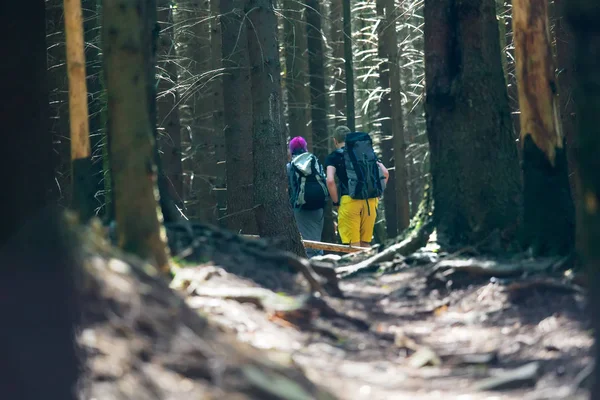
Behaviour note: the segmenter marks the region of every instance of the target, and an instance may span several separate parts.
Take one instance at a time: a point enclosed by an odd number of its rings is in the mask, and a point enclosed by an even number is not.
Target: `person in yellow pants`
[[[339,126],[334,130],[333,139],[336,150],[327,156],[325,163],[327,172],[326,182],[334,207],[338,207],[338,230],[342,243],[354,246],[367,247],[371,244],[377,213],[379,198],[372,198],[365,200],[351,198],[348,194],[348,180],[343,153],[346,134],[351,131],[345,126]],[[382,163],[378,163],[387,182],[390,174]],[[334,181],[337,176],[338,184]]]

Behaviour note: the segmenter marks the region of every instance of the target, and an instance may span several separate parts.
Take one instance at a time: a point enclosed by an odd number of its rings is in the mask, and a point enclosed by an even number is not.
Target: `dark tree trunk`
[[[285,0],[284,5],[284,48],[286,68],[285,75],[285,85],[287,97],[288,118],[290,137],[302,136],[306,139],[309,151],[313,151],[313,136],[309,124],[311,120],[310,113],[310,89],[308,84],[308,57],[306,29],[306,12],[304,4],[297,0]]]
[[[11,2],[4,5],[0,20],[4,49],[11,57],[5,57],[0,64],[2,94],[0,109],[0,119],[6,142],[1,146],[2,164],[1,170],[4,193],[3,216],[0,232],[0,247],[29,219],[43,208],[56,200],[54,173],[53,143],[49,130],[48,77],[46,65],[45,1],[38,0],[31,2]]]
[[[227,226],[233,231],[251,234],[257,233],[254,205],[253,167],[252,132],[252,100],[249,53],[248,52],[247,19],[233,10],[244,10],[248,0],[220,0],[222,39],[222,50],[224,74],[223,80],[224,116],[225,128],[227,191],[227,210],[225,218]]]
[[[282,249],[286,250],[305,257],[306,255],[287,197],[287,180],[284,166],[286,158],[284,126],[281,116],[281,84],[277,34],[277,20],[274,12],[272,0],[250,0],[246,9],[248,20],[248,49],[250,57],[252,90],[253,120],[253,152],[261,156],[254,159],[254,201],[257,206],[256,217],[260,236],[282,239]]]
[[[520,119],[518,97],[518,91],[515,68],[514,55],[514,38],[512,26],[512,14],[505,9],[506,15],[505,24],[506,40],[506,45],[507,51],[505,55],[507,57],[506,68],[507,84],[509,100],[509,105],[511,112],[511,118],[513,126],[515,138],[519,138],[520,128]],[[505,4],[512,8],[512,0],[506,0]]]
[[[332,0],[330,6],[330,19],[332,55],[333,56],[332,65],[332,69],[334,82],[333,86],[334,90],[334,108],[335,126],[341,125],[346,123],[346,96],[345,91],[346,87],[345,82],[344,49],[343,22],[343,9],[342,0]]]
[[[524,215],[523,224],[525,245],[532,248],[533,252],[538,255],[569,254],[574,247],[574,209],[569,186],[567,160],[561,128],[554,66],[548,22],[548,6],[546,2],[523,0],[513,0],[513,29],[517,78],[519,91],[520,119],[521,126],[520,135],[522,147],[524,190]]]
[[[155,166],[159,158],[155,144],[156,132],[155,94],[154,87],[155,38],[158,33],[156,22],[156,2],[150,0],[141,7],[135,0],[105,0],[103,10],[103,45],[104,65],[109,111],[108,133],[110,137],[111,170],[114,181],[115,207],[118,242],[123,249],[144,258],[152,260],[164,273],[168,273],[169,264],[166,240],[161,229],[163,216],[157,206],[156,191],[156,179],[160,172]]]
[[[591,278],[589,283],[592,321],[595,334],[595,372],[592,378],[593,384],[590,399],[595,400],[600,399],[600,292],[597,288],[600,284],[600,225],[600,174],[600,156],[600,94],[598,90],[600,83],[600,3],[594,1],[576,0],[564,1],[564,15],[573,35],[574,72],[573,77],[574,84],[575,110],[577,117],[577,128],[574,142],[575,146],[574,151],[578,175],[580,179],[578,223],[581,224],[581,245],[579,249]]]
[[[567,159],[569,174],[569,181],[572,196],[575,202],[575,208],[578,209],[579,205],[576,199],[581,197],[580,186],[578,182],[574,150],[575,146],[576,130],[576,123],[575,100],[573,90],[573,85],[575,70],[575,64],[573,58],[573,36],[563,15],[564,7],[563,0],[554,0],[555,24],[556,49],[557,61],[557,75],[561,123],[566,143]],[[580,240],[580,224],[576,224],[575,242],[578,247]]]
[[[383,162],[390,171],[384,198],[386,228],[388,237],[395,237],[398,232],[398,222],[396,192],[396,172],[394,166],[394,154],[392,122],[392,109],[390,91],[389,55],[388,53],[389,45],[386,41],[386,29],[393,29],[388,26],[385,16],[385,6],[386,0],[377,0],[376,4],[379,21],[378,41],[379,69],[379,80],[381,89],[384,93],[381,96],[379,103],[379,118],[381,122],[381,146]]]
[[[477,243],[497,230],[504,231],[517,227],[520,204],[521,185],[517,149],[513,139],[507,93],[502,69],[494,0],[426,0],[424,9],[425,21],[426,113],[428,137],[430,144],[434,208],[434,217],[440,237],[451,244],[466,243]]]
[[[217,72],[217,76],[212,78],[211,90],[213,110],[212,114],[213,118],[213,128],[216,135],[219,139],[216,144],[215,155],[217,161],[215,186],[214,190],[217,204],[217,212],[219,225],[223,227],[227,226],[224,216],[227,212],[226,171],[226,156],[225,133],[224,113],[223,90],[222,34],[221,30],[222,26],[220,14],[220,0],[212,0],[210,3],[211,29],[210,33],[211,53],[211,68],[213,72]]]
[[[82,1],[85,39],[86,45],[85,50],[88,96],[89,122],[91,148],[92,152],[92,164],[91,168],[92,180],[95,190],[95,199],[94,203],[97,210],[97,215],[102,216],[106,214],[105,206],[107,199],[104,188],[103,165],[103,145],[105,132],[104,115],[106,105],[101,73],[102,63],[100,52],[101,45],[100,40],[99,9],[97,0],[86,0]]]
[[[69,132],[68,82],[66,64],[66,53],[64,23],[63,0],[46,0],[46,9],[47,57],[49,96],[49,117],[50,121],[49,130],[52,137],[54,149],[53,153],[55,168],[54,172],[57,186],[58,203],[65,208],[69,206],[72,195],[71,154]]]
[[[157,143],[160,153],[169,194],[177,205],[183,209],[183,176],[181,142],[181,127],[179,113],[179,104],[180,98],[177,86],[178,82],[177,71],[177,58],[174,37],[173,16],[169,1],[160,0],[158,7],[158,21],[160,29],[157,51],[158,80],[157,97],[157,119],[158,139]]]
[[[351,131],[355,131],[355,110],[354,87],[354,80],[352,40],[351,17],[351,0],[342,0],[343,10],[343,24],[344,46],[345,72],[346,94],[346,124]]]
[[[319,1],[315,0],[307,0],[306,4],[307,22],[307,27],[306,31],[308,48],[310,81],[310,93],[312,126],[313,144],[314,152],[323,165],[328,152],[327,107],[327,95],[325,89],[325,77],[322,26],[321,10]],[[327,242],[334,243],[336,238],[332,210],[330,202],[327,202],[324,212],[324,226],[322,235],[322,239]]]

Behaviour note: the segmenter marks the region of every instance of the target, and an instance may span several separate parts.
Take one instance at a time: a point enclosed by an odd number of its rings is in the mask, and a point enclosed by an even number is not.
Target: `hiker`
[[[287,165],[287,172],[289,184],[289,197],[294,213],[298,228],[303,239],[307,240],[320,241],[324,223],[324,208],[328,195],[325,172],[315,155],[307,151],[307,143],[305,139],[299,136],[294,138],[289,142],[290,161]],[[307,257],[311,257],[323,254],[322,250],[307,249]]]
[[[390,173],[377,158],[372,146],[372,141],[368,133],[360,132],[351,132],[347,126],[339,126],[334,129],[333,140],[336,150],[329,154],[325,162],[327,173],[326,182],[334,207],[338,209],[338,230],[342,243],[354,246],[369,247],[372,240],[379,199],[383,194]],[[334,182],[337,175],[338,185]]]

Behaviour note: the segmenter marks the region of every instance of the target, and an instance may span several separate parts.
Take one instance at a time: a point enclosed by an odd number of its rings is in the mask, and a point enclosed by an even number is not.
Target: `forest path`
[[[221,326],[236,333],[239,339],[266,350],[300,366],[312,381],[331,390],[339,399],[571,399],[586,398],[586,390],[570,392],[576,377],[590,361],[590,347],[593,341],[588,331],[583,296],[578,292],[545,285],[533,285],[520,290],[502,281],[487,278],[453,277],[452,285],[432,278],[430,270],[416,265],[386,274],[365,274],[340,282],[345,299],[326,298],[327,303],[338,312],[351,319],[319,315],[297,320],[262,310],[247,302],[196,296],[188,297],[188,303]],[[532,376],[521,376],[522,383],[511,379],[503,390],[481,391],[476,387],[489,378],[522,368],[535,370]],[[220,284],[212,279],[207,282],[230,286],[237,277],[225,273]],[[353,318],[367,322],[368,327],[352,322]]]

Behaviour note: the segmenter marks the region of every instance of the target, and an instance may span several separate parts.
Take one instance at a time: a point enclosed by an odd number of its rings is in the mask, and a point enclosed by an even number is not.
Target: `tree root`
[[[347,278],[361,272],[373,267],[380,263],[393,260],[396,255],[400,255],[405,256],[412,253],[422,247],[425,246],[434,226],[432,221],[427,221],[418,229],[407,236],[404,240],[385,249],[379,253],[363,261],[356,264],[337,268],[336,271],[341,278]]]

